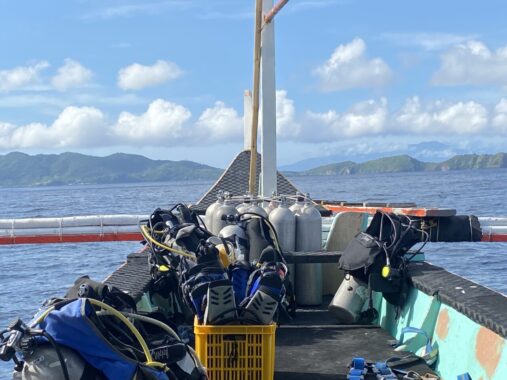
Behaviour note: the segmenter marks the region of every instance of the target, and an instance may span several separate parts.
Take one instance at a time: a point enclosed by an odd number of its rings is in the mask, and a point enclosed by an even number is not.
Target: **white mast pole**
[[[250,90],[245,90],[244,95],[244,114],[243,118],[244,126],[244,150],[249,150],[251,147],[251,142],[252,112],[252,94]]]

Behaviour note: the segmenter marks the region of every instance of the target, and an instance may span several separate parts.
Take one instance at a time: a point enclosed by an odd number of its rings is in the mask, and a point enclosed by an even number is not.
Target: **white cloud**
[[[157,147],[177,145],[183,147],[200,143],[217,144],[241,139],[243,131],[243,120],[236,110],[220,100],[200,113],[199,117],[193,118],[191,112],[184,106],[161,99],[157,99],[148,105],[147,109],[142,113],[121,112],[118,117],[108,117],[98,108],[66,106],[53,123],[31,123],[21,126],[0,122],[0,149],[44,148],[49,149],[104,147],[108,146]],[[321,113],[309,111],[298,113],[292,99],[288,98],[286,91],[281,90],[277,92],[277,134],[280,140],[309,143],[335,143],[339,141],[357,141],[362,138],[382,137],[389,139],[423,136],[427,138],[455,137],[460,136],[472,139],[483,136],[491,136],[494,140],[507,135],[507,99],[501,99],[492,111],[483,105],[473,101],[450,102],[442,101],[423,102],[417,97],[408,98],[403,106],[394,112],[390,112],[386,98],[374,99],[356,103],[343,112],[332,109]]]
[[[436,85],[507,85],[507,46],[500,48],[495,51],[491,51],[485,44],[479,41],[470,41],[455,46],[443,54],[441,58],[441,66],[434,75],[431,82]]]
[[[366,135],[375,135],[384,131],[388,117],[388,106],[386,98],[381,98],[379,101],[371,100],[360,102],[351,107],[348,111],[341,114],[336,112],[335,110],[331,110],[325,113],[316,113],[308,111],[306,116],[309,121],[312,131],[308,131],[315,137],[324,139],[332,137],[356,137]],[[319,126],[328,128],[326,130],[316,134],[315,128]]]
[[[41,61],[29,66],[21,66],[6,70],[0,70],[0,92],[5,92],[23,88],[29,85],[36,84],[40,81],[39,74],[41,71],[49,67],[49,63],[45,61]]]
[[[11,146],[10,137],[16,128],[17,128],[16,125],[9,123],[0,122],[0,147],[3,147],[8,149],[15,148],[14,146]]]
[[[124,90],[138,90],[143,88],[156,86],[177,78],[183,74],[182,70],[174,63],[169,61],[159,60],[154,64],[150,66],[135,63],[121,69],[118,74],[118,86]]]
[[[416,96],[411,98],[407,99],[405,103],[401,109],[394,117],[396,124],[400,126],[402,130],[405,129],[410,130],[414,132],[423,132],[427,130],[431,125],[433,121],[433,117],[430,113],[423,110],[419,98]]]
[[[53,114],[68,106],[85,106],[91,104],[98,106],[108,106],[123,107],[146,104],[146,100],[132,93],[128,93],[117,96],[111,95],[98,95],[95,93],[78,93],[74,92],[62,96],[59,94],[37,93],[19,93],[0,96],[0,108],[26,108],[31,107],[39,111],[46,113]]]
[[[484,106],[472,101],[467,102],[459,102],[444,108],[435,114],[435,119],[436,123],[442,125],[449,133],[468,134],[473,134],[481,131],[487,126],[488,120],[488,112]]]
[[[506,98],[502,98],[499,103],[495,106],[495,113],[492,122],[492,124],[498,131],[507,135],[507,100]]]
[[[243,119],[238,114],[234,108],[228,107],[222,101],[217,101],[214,106],[203,111],[196,123],[195,135],[208,140],[215,141],[225,141],[242,137],[243,131]]]
[[[242,138],[243,134],[243,117],[239,115],[236,109],[226,106],[223,102],[219,101],[215,103],[214,107],[205,109],[195,124],[194,132],[194,136],[198,138],[203,138],[213,142],[237,140]],[[295,121],[296,116],[296,112],[293,100],[288,98],[286,90],[278,90],[276,93],[276,117],[277,135],[280,139],[287,140],[297,139],[301,131],[301,124]]]
[[[84,20],[107,20],[117,18],[128,18],[140,14],[158,14],[162,12],[169,11],[187,10],[195,6],[190,0],[166,0],[164,1],[145,1],[137,3],[118,5],[102,8],[86,14],[81,18]]]
[[[7,123],[0,123],[0,148],[7,149],[30,148],[76,148],[121,145],[140,145],[149,146],[163,144],[168,142],[183,141],[182,138],[188,136],[191,132],[184,130],[185,122],[191,118],[191,113],[185,107],[159,99],[151,103],[145,113],[138,115],[127,112],[120,113],[116,122],[110,123],[104,114],[98,108],[67,106],[60,114],[52,124],[34,123],[18,126]]]
[[[328,60],[323,64],[315,69],[313,73],[320,78],[320,86],[325,91],[336,91],[354,88],[361,88],[376,87],[384,85],[389,82],[392,76],[391,68],[380,58],[368,59],[365,54],[366,50],[366,44],[361,38],[356,38],[348,44],[338,46]]]
[[[490,126],[489,113],[485,106],[473,101],[452,103],[437,101],[423,104],[417,96],[407,99],[402,107],[397,112],[390,112],[387,100],[383,98],[358,103],[342,114],[334,110],[323,113],[306,112],[305,123],[308,129],[301,134],[307,139],[324,142],[334,138],[353,138],[384,135],[411,136],[415,135],[434,136],[476,135],[484,133]],[[498,123],[502,120],[502,116],[498,116]],[[507,112],[504,118],[507,124]],[[500,104],[496,109],[501,109]]]
[[[11,124],[0,124],[0,147],[7,149],[30,148],[58,148],[81,147],[94,147],[98,145],[103,145],[108,143],[107,139],[105,118],[103,113],[98,109],[90,107],[76,107],[70,106],[65,108],[54,122],[50,125],[39,123],[33,123],[22,126],[15,126]]]
[[[394,115],[394,127],[406,132],[411,132],[423,134],[428,134],[432,133],[439,134],[474,134],[480,132],[486,128],[488,124],[488,110],[482,105],[473,101],[452,103],[450,104],[439,101],[428,104],[424,107],[417,96],[407,99],[404,105],[398,113]]]
[[[389,32],[387,33],[383,33],[380,37],[381,39],[403,47],[416,46],[428,51],[435,51],[445,49],[449,47],[466,41],[474,38],[474,36],[468,35],[461,35],[446,33],[409,33]]]
[[[69,100],[61,97],[49,96],[47,94],[35,93],[23,93],[19,94],[13,94],[2,96],[0,98],[0,107],[5,108],[24,108],[33,107],[39,110],[42,109],[52,108],[54,107],[60,110],[65,107],[69,105]]]
[[[157,99],[150,104],[146,112],[140,115],[135,115],[129,112],[121,112],[116,123],[112,128],[112,132],[118,138],[119,142],[137,142],[149,145],[156,145],[162,142],[175,141],[183,137],[185,132],[184,125],[191,117],[190,111],[183,106],[161,99]]]
[[[278,136],[283,139],[291,139],[295,138],[299,136],[301,132],[301,125],[295,121],[295,108],[293,100],[288,98],[286,90],[277,90],[276,93],[276,113],[277,135]]]
[[[93,75],[91,71],[82,65],[77,61],[67,58],[62,66],[58,68],[57,74],[51,79],[51,83],[53,87],[60,91],[65,91],[73,87],[78,87],[89,82]]]
[[[338,128],[338,133],[342,133],[349,137],[370,134],[377,134],[383,131],[385,126],[388,114],[387,101],[384,97],[379,100],[380,101],[370,100],[356,104],[347,112],[342,117],[340,123],[335,125],[334,128]]]

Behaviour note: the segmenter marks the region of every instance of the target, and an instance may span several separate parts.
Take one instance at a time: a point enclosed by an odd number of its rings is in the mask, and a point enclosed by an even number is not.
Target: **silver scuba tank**
[[[291,251],[291,252],[295,251],[296,235],[296,219],[294,214],[289,210],[287,202],[285,198],[282,198],[278,206],[274,209],[273,209],[269,215],[269,219],[276,231],[278,237],[278,241],[283,252]],[[292,284],[294,284],[295,278],[295,264],[288,264],[289,272],[289,277]]]
[[[301,209],[304,205],[303,196],[300,192],[296,192],[296,199],[294,203],[289,207],[289,209],[294,215],[296,220],[297,216],[296,215]],[[296,266],[295,264],[291,264],[288,271],[293,273],[289,277],[293,285],[294,290],[295,292],[296,280],[297,282]],[[297,234],[297,228],[294,233]],[[296,247],[295,246],[294,251],[296,251]]]
[[[368,299],[368,285],[365,283],[349,275],[346,275],[340,286],[328,307],[330,313],[336,318],[338,322],[345,323],[354,323],[358,321],[359,316],[365,305]]]
[[[302,208],[295,211],[296,223],[296,251],[317,251],[322,249],[322,219],[319,211],[313,205],[308,197]],[[321,264],[298,264],[296,267],[296,279],[295,284],[296,302],[301,305],[309,306],[314,305],[320,305],[322,302],[322,268]]]
[[[244,202],[235,207],[238,211],[238,214],[248,213],[249,212],[253,213],[258,214],[266,218],[268,217],[268,216],[265,210],[260,206],[259,207],[260,200],[256,198],[251,197],[248,193],[245,197]],[[246,215],[244,216],[247,218],[250,216]],[[253,216],[252,214],[250,217]]]
[[[271,199],[265,199],[263,203],[263,208],[268,216],[279,204],[277,193],[276,191],[273,191],[271,198]]]
[[[212,222],[213,230],[211,231],[214,235],[218,235],[222,228],[231,223],[227,221],[222,219],[223,216],[235,215],[233,216],[239,215],[237,210],[232,203],[232,201],[228,193],[224,193],[224,202],[221,206],[217,208],[213,214]]]
[[[265,218],[268,218],[268,215],[264,209],[259,205],[259,201],[258,200],[254,200],[243,212],[249,212],[261,215],[262,216]]]
[[[290,210],[294,213],[295,213],[299,210],[304,206],[303,196],[301,193],[297,192],[296,195],[296,200],[294,204],[289,207]]]
[[[269,216],[269,215],[273,210],[277,208],[277,203],[278,203],[275,199],[271,199],[268,203],[267,202],[263,208],[267,215]]]
[[[206,209],[205,218],[205,225],[208,230],[208,231],[213,232],[213,217],[214,213],[217,209],[219,207],[223,204],[224,200],[223,192],[220,190],[217,195],[217,201],[212,204]]]
[[[35,380],[52,379],[59,380],[64,378],[62,367],[55,349],[51,345],[38,347],[25,356],[25,362],[21,373],[17,372],[13,379],[20,380]],[[66,364],[70,379],[81,379],[86,369],[87,364],[81,356],[73,350],[62,345],[59,345],[59,348]]]
[[[251,196],[248,192],[244,197],[243,202],[236,206],[236,208],[239,214],[240,214],[246,211],[246,209],[250,206],[252,201],[251,198]]]

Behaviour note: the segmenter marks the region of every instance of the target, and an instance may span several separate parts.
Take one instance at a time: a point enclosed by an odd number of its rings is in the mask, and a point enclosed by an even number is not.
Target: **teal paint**
[[[439,349],[439,356],[435,368],[444,380],[454,380],[460,374],[469,372],[473,380],[507,380],[507,344],[504,339],[483,327],[451,307],[441,303],[437,296],[430,296],[412,287],[409,293],[407,302],[397,320],[395,314],[395,309],[383,299],[380,294],[375,294],[375,305],[379,313],[378,324],[389,332],[395,338],[399,340],[401,329],[407,326],[417,327],[426,331],[431,338],[433,347]],[[420,354],[426,340],[421,335],[406,335],[406,346],[412,352]],[[479,334],[482,334],[482,347],[478,340]],[[479,361],[482,356],[483,362]],[[496,366],[491,364],[497,362]]]
[[[154,311],[153,305],[150,299],[150,297],[149,293],[144,293],[140,300],[137,302],[136,307],[138,312],[143,312],[150,313]]]

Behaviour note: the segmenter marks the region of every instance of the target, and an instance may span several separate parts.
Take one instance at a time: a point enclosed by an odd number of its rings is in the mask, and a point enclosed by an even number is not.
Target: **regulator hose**
[[[183,256],[195,261],[195,256],[186,252],[170,247],[169,246],[154,239],[149,232],[149,228],[148,227],[144,225],[140,225],[140,229],[141,233],[146,240],[151,244],[152,244],[176,254]]]
[[[90,298],[86,298],[92,305],[97,306],[109,312],[114,316],[118,318],[122,322],[123,322],[136,338],[140,345],[146,358],[146,365],[153,367],[161,368],[165,370],[167,366],[163,363],[154,361],[152,357],[146,342],[138,330],[123,314],[112,307],[100,301]]]
[[[162,329],[172,336],[177,340],[181,342],[181,339],[175,331],[171,327],[164,323],[156,319],[149,317],[137,314],[126,312],[119,312],[127,317],[150,323]],[[187,346],[191,354],[196,365],[201,371],[205,371],[205,368],[200,361],[195,351],[191,346]],[[110,314],[109,311],[105,311],[101,313]]]
[[[70,380],[67,365],[60,349],[58,345],[51,335],[49,335],[46,331],[42,330],[41,335],[45,337],[49,342],[55,350],[56,352],[61,365],[64,378],[64,380]]]

